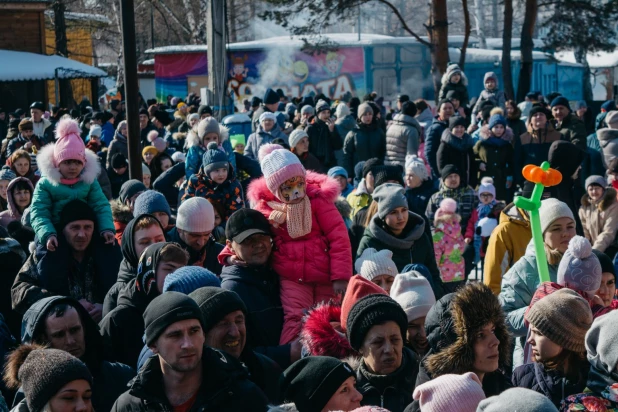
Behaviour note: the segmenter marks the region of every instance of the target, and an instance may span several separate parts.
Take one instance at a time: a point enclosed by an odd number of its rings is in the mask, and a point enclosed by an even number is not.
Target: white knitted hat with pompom
[[[283,148],[282,146],[274,144],[267,144],[260,147],[258,154],[260,165],[268,188],[273,194],[277,195],[279,187],[286,181],[294,177],[304,177],[306,172],[298,157],[290,151]]]
[[[599,289],[601,283],[602,275],[601,265],[599,259],[592,252],[592,247],[589,241],[585,238],[581,236],[576,236],[571,239],[567,250],[562,258],[558,268],[557,279],[557,283],[570,289],[587,292],[593,294]]]

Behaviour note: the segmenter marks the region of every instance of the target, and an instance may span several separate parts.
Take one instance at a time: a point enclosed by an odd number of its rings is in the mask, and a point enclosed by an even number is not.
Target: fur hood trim
[[[22,214],[20,214],[17,205],[16,205],[12,194],[12,190],[15,185],[20,182],[24,182],[29,185],[31,192],[31,199],[35,189],[32,183],[29,178],[23,177],[18,177],[9,182],[7,189],[7,209],[12,218],[21,219]]]
[[[187,138],[187,135],[188,133],[177,132],[172,134],[172,139],[176,141],[180,141]]]
[[[110,202],[112,213],[113,221],[128,224],[134,217],[131,211],[130,206],[123,204],[120,200],[116,199]]]
[[[185,145],[187,149],[193,146],[200,146],[202,143],[199,138],[198,134],[194,130],[190,130],[187,134],[186,141]],[[219,123],[219,129],[220,139],[219,146],[225,141],[229,139],[229,129],[225,126]]]
[[[441,342],[436,346],[441,349],[436,354],[435,350],[425,358],[424,364],[432,379],[445,374],[461,374],[471,371],[474,360],[474,343],[479,330],[489,323],[493,324],[495,328],[495,334],[500,342],[498,349],[499,353],[499,368],[505,367],[509,363],[510,345],[510,336],[506,326],[505,316],[498,299],[486,285],[476,282],[467,285],[453,296],[450,306],[450,313],[452,320],[440,334],[445,337],[450,336],[454,338],[454,342],[450,344],[445,338],[444,347]]]
[[[306,184],[306,192],[310,199],[322,199],[333,204],[339,195],[339,183],[326,175],[310,171],[307,171],[305,176]],[[248,186],[247,197],[252,205],[256,205],[263,201],[263,207],[270,209],[266,203],[272,201],[278,201],[277,197],[267,189],[265,176],[255,180]]]
[[[479,133],[481,140],[486,140],[490,138],[490,137],[494,137],[493,134],[490,130],[488,125],[483,125],[480,130]],[[513,140],[513,132],[511,128],[507,126],[504,135],[500,138],[505,141],[510,142]]]
[[[62,176],[59,171],[59,168],[55,166],[53,158],[55,143],[51,143],[41,148],[37,156],[37,164],[42,176],[47,178],[52,183],[57,186],[61,184]],[[101,171],[101,168],[98,156],[91,151],[85,149],[86,163],[79,179],[90,186],[97,178]]]
[[[335,205],[340,214],[345,218],[350,218],[352,212],[352,208],[345,198],[341,196],[339,196],[335,202]]]
[[[18,347],[8,355],[6,361],[4,378],[7,388],[16,390],[23,384],[19,378],[19,370],[24,363],[31,352],[35,350],[44,349],[44,347],[36,344],[23,344]]]
[[[268,412],[298,412],[298,410],[295,404],[293,403],[286,403],[288,404],[284,404],[276,406],[271,406],[269,407]]]
[[[611,188],[606,188],[604,195],[596,206],[599,211],[604,211],[608,209],[612,205],[618,201],[617,196],[618,192],[614,188],[610,187]],[[590,207],[591,205],[590,199],[587,194],[584,194],[581,200],[582,205],[586,207]]]
[[[350,356],[359,356],[351,346],[345,334],[337,330],[333,327],[333,323],[340,323],[341,315],[341,305],[336,303],[329,302],[319,304],[306,315],[301,333],[301,343],[311,356],[328,356],[343,359]]]
[[[441,81],[442,87],[450,82],[450,78],[457,70],[461,76],[461,78],[460,82],[463,86],[467,86],[468,84],[468,80],[465,74],[457,64],[452,64],[447,67],[447,68],[443,76],[442,77]]]

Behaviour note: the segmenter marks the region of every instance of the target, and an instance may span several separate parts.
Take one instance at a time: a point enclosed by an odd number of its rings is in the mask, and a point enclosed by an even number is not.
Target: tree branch
[[[413,31],[407,24],[397,8],[388,0],[377,0],[378,2],[383,4],[390,8],[391,10],[399,20],[402,25],[403,29],[407,32],[422,44],[428,47],[433,47],[432,44],[423,39]]]

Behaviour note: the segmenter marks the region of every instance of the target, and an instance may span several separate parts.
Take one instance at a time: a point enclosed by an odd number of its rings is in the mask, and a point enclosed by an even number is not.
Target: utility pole
[[[207,21],[207,39],[208,49],[207,53],[208,65],[208,84],[207,103],[212,107],[214,116],[219,121],[228,114],[230,102],[230,97],[227,88],[227,80],[226,25],[227,20],[226,9],[226,2],[218,0],[208,0]]]
[[[128,147],[129,175],[131,179],[136,179],[142,182],[142,168],[141,163],[140,140],[138,88],[136,48],[135,23],[134,12],[134,4],[133,0],[121,0],[121,21],[124,68],[124,96],[126,104],[126,118],[128,129]]]

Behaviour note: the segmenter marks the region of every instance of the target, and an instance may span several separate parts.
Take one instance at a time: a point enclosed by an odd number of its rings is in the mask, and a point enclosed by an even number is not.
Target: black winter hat
[[[9,123],[9,130],[13,130],[17,131],[19,127],[19,122],[20,124],[21,119],[17,118],[13,118]]]
[[[461,98],[459,93],[455,90],[451,90],[447,92],[446,97],[447,100],[455,99],[459,101],[461,101]]]
[[[251,100],[251,107],[259,107],[259,106],[262,102],[260,98],[256,96],[253,96]]]
[[[155,111],[153,117],[157,120],[164,126],[166,126],[173,122],[172,121],[172,120],[167,112],[162,110]]]
[[[240,310],[246,315],[247,309],[244,303],[237,293],[223,289],[219,287],[202,287],[189,294],[189,297],[193,299],[198,305],[202,313],[204,332],[206,333],[211,329],[224,317],[230,313]]]
[[[139,192],[143,192],[147,190],[146,186],[140,180],[134,179],[130,179],[122,184],[118,197],[122,204],[124,203]]]
[[[179,292],[172,291],[163,293],[152,300],[143,313],[145,332],[146,344],[151,345],[165,330],[169,326],[177,322],[190,319],[195,319],[199,320],[203,327],[204,323],[200,309],[196,302],[188,296]]]
[[[198,115],[201,116],[204,114],[208,114],[212,115],[213,112],[211,107],[207,105],[200,105],[197,112]]]
[[[409,96],[405,94],[400,94],[399,96],[398,94],[397,101],[398,101],[402,103],[409,102],[410,100]]]
[[[139,110],[139,115],[145,115],[149,117],[150,116],[148,110],[143,108]]]
[[[264,104],[274,104],[279,102],[279,96],[275,91],[270,88],[268,88],[265,93],[264,96],[263,100]]]
[[[92,376],[86,365],[80,360],[64,350],[54,349],[47,349],[38,345],[22,345],[9,355],[7,363],[7,382],[9,386],[22,387],[29,411],[34,412],[42,412],[49,401],[64,385],[77,380],[85,380],[92,386]]]
[[[124,154],[122,153],[116,153],[112,156],[111,160],[111,164],[112,168],[117,169],[118,169],[129,166],[126,158]]]
[[[528,116],[528,119],[531,119],[535,114],[540,113],[544,114],[548,120],[552,118],[552,113],[547,109],[541,105],[539,104],[535,104],[531,109]]]
[[[415,116],[417,112],[417,108],[414,102],[409,101],[405,101],[402,105],[402,111],[401,109],[402,114],[407,115],[413,117]]]
[[[43,103],[41,102],[34,102],[30,105],[30,109],[37,109],[43,111],[45,111],[45,107]]]
[[[451,164],[445,165],[441,172],[441,177],[444,181],[448,176],[452,174],[456,174],[460,176],[461,178],[461,174],[459,170],[456,165]]]
[[[398,165],[385,165],[383,166],[375,166],[372,170],[374,177],[374,188],[376,188],[388,181],[395,181],[401,185],[401,186],[405,186],[403,178],[404,172],[403,168]]]
[[[375,166],[379,166],[383,165],[383,161],[377,158],[372,158],[365,161],[365,162],[362,169],[362,174],[361,178],[364,178]]]
[[[569,109],[570,112],[571,108],[570,110],[570,104],[567,98],[563,96],[557,96],[551,101],[550,106],[552,108],[556,106],[563,106]]]
[[[451,131],[457,126],[463,126],[465,129],[466,123],[465,119],[461,116],[457,115],[454,115],[450,117],[449,122],[449,128]]]
[[[80,220],[88,220],[96,223],[97,221],[96,215],[92,208],[86,203],[80,200],[75,199],[67,203],[61,211],[60,216],[59,228],[65,228],[69,223]]]
[[[347,323],[347,337],[353,349],[359,351],[366,335],[373,326],[382,324],[388,321],[394,321],[400,328],[402,338],[405,338],[408,324],[407,316],[401,306],[394,300],[387,295],[377,294],[373,294],[364,297],[356,302],[348,314]]]
[[[596,255],[600,262],[601,266],[601,270],[604,274],[606,272],[611,273],[615,276],[616,276],[615,269],[614,265],[610,257],[604,253],[599,251],[593,248],[592,252]]]
[[[298,412],[310,412],[321,411],[343,383],[350,377],[356,377],[353,369],[346,363],[332,357],[320,356],[310,356],[297,361],[284,371],[281,386],[285,401],[294,403]]]

